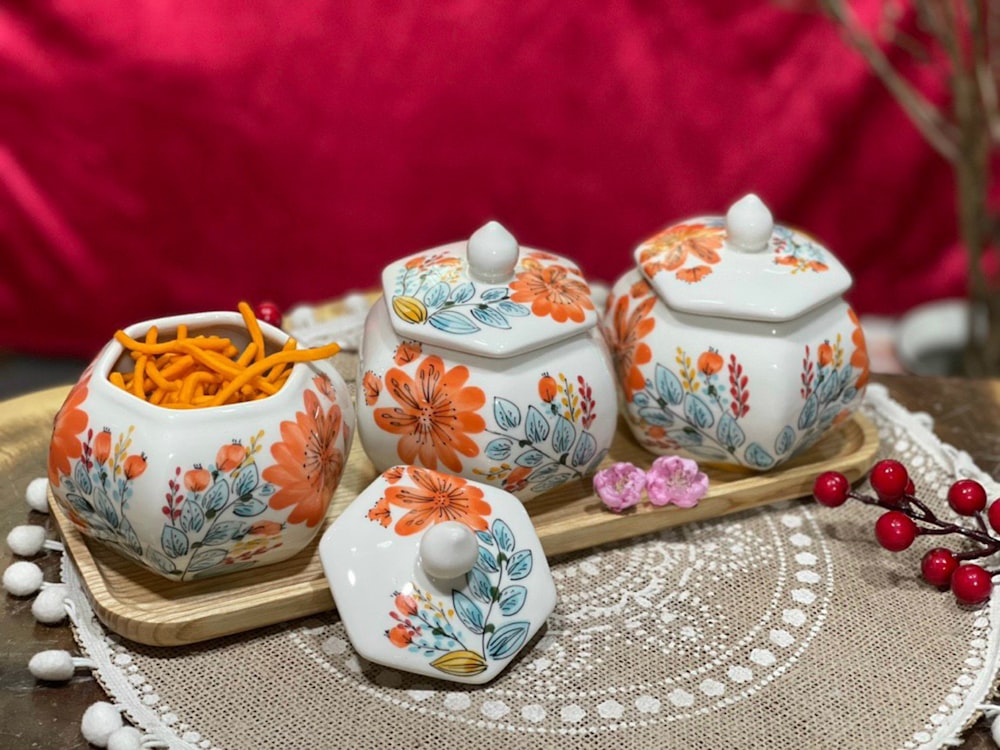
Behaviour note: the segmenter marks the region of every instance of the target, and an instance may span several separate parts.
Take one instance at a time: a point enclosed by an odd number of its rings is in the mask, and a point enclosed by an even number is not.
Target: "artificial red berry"
[[[994,531],[1000,534],[1000,499],[993,501],[989,506],[987,514],[990,526],[992,527]]]
[[[950,486],[947,497],[949,504],[956,513],[966,516],[971,516],[985,508],[987,501],[987,495],[983,486],[977,481],[970,479],[960,479]]]
[[[260,320],[276,327],[280,327],[282,322],[282,313],[279,307],[274,303],[269,301],[265,301],[258,304],[254,310],[256,317]]]
[[[954,554],[949,549],[939,547],[929,550],[924,556],[921,563],[921,572],[923,579],[935,587],[948,587],[953,573],[958,566],[958,562]]]
[[[817,476],[814,483],[813,494],[817,502],[829,507],[836,507],[842,505],[847,499],[850,485],[845,475],[839,472],[827,471]]]
[[[907,515],[900,511],[891,511],[884,513],[875,523],[875,535],[878,543],[886,549],[895,552],[904,550],[912,544],[918,532],[916,524]]]
[[[890,459],[886,459],[876,463],[872,469],[869,477],[871,485],[882,501],[893,503],[901,498],[906,490],[909,479],[907,470],[900,462]]]
[[[978,565],[969,563],[961,565],[953,572],[951,579],[951,589],[956,598],[960,603],[968,605],[976,605],[981,604],[990,598],[992,587],[992,575]]]
[[[904,492],[905,496],[914,496],[916,491],[914,483],[912,478],[908,478]]]

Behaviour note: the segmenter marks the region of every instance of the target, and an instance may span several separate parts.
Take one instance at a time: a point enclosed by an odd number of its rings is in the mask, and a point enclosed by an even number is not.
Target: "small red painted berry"
[[[947,498],[949,504],[956,513],[965,516],[971,516],[985,508],[987,501],[987,495],[983,486],[978,482],[972,479],[960,479],[952,484],[948,491]]]
[[[850,485],[845,475],[839,472],[827,471],[817,476],[814,482],[813,495],[817,502],[829,507],[837,507],[843,504],[847,499]]]
[[[900,511],[888,511],[877,520],[875,526],[875,536],[879,544],[889,551],[897,552],[907,549],[913,542],[918,532],[918,528],[911,518]]]
[[[953,573],[951,579],[951,589],[956,598],[960,603],[968,605],[976,605],[981,604],[990,598],[992,587],[992,576],[979,565],[968,563],[959,566]]]
[[[282,322],[282,313],[279,307],[274,303],[269,301],[265,301],[260,303],[256,306],[254,311],[257,318],[262,321],[274,326],[280,327]]]
[[[939,547],[929,550],[922,559],[921,566],[921,574],[925,581],[934,586],[946,588],[950,585],[952,575],[958,566],[958,561],[953,553],[945,548]]]
[[[907,469],[899,462],[891,459],[886,459],[878,462],[873,466],[869,477],[871,485],[882,501],[893,503],[903,496],[909,480]]]

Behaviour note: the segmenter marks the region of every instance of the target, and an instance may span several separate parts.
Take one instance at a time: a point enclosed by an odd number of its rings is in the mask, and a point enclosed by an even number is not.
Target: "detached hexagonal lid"
[[[774,223],[771,212],[756,195],[749,194],[733,205],[724,217],[697,217],[671,226],[639,245],[633,254],[641,272],[667,306],[683,313],[748,320],[780,322],[795,319],[841,295],[851,287],[851,275],[830,252],[806,234]]]
[[[457,242],[403,258],[385,267],[382,276],[384,299],[394,331],[401,337],[484,357],[501,358],[532,351],[594,327],[598,318],[588,285],[578,267],[568,259],[543,251],[520,246],[510,232],[493,220],[476,231],[466,242]]]
[[[342,513],[322,537],[318,553],[350,641],[363,658],[397,669],[458,682],[485,683],[497,676],[545,622],[555,606],[556,594],[548,564],[533,526],[522,503],[513,495],[497,488],[423,468],[399,465],[384,472]]]

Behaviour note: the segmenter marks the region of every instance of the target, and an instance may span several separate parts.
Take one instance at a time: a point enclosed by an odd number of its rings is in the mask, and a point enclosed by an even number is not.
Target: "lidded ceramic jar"
[[[774,223],[770,210],[752,193],[734,204],[724,217],[697,217],[671,226],[640,244],[633,253],[637,265],[614,284],[602,324],[615,361],[624,413],[635,438],[648,450],[659,455],[685,451],[704,463],[769,471],[816,442],[827,431],[850,416],[860,405],[869,375],[865,338],[856,314],[841,297],[851,285],[851,275],[833,255],[806,234]]]
[[[350,451],[354,414],[350,391],[330,359],[294,363],[286,381],[276,392],[262,399],[203,408],[175,409],[158,406],[116,386],[108,379],[112,372],[133,373],[136,363],[114,338],[99,353],[71,391],[55,419],[49,454],[49,484],[56,503],[80,532],[169,580],[188,581],[280,562],[302,551],[320,530]],[[155,326],[161,342],[173,340],[182,324],[191,336],[224,336],[242,350],[250,339],[240,313],[208,312],[137,323],[124,332],[139,341]],[[259,322],[266,354],[280,351],[289,339],[285,331]]]
[[[467,240],[410,255],[387,266],[382,273],[383,297],[374,304],[364,326],[359,363],[357,404],[359,436],[368,456],[379,471],[397,464],[411,464],[493,484],[525,500],[593,473],[610,446],[618,419],[612,358],[600,333],[589,286],[575,264],[560,256],[521,246],[502,225],[490,221]]]

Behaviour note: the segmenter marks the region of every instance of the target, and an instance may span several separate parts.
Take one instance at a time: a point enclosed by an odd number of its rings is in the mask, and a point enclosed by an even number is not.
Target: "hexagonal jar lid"
[[[399,337],[490,358],[508,357],[537,349],[594,327],[598,320],[588,284],[577,266],[567,259],[547,252],[519,246],[514,237],[499,223],[492,220],[474,233],[468,241],[453,243],[403,258],[387,266],[382,273],[383,292],[392,326]]]
[[[548,564],[528,514],[517,497],[495,487],[414,466],[395,466],[379,475],[326,531],[319,545],[320,560],[351,643],[364,659],[405,671],[464,683],[485,683],[497,676],[535,634],[555,607],[556,594]]]
[[[733,205],[724,217],[697,217],[671,226],[640,244],[633,253],[642,274],[667,306],[680,312],[717,317],[776,322],[795,319],[841,295],[851,287],[851,275],[830,252],[806,234],[774,223],[771,212],[756,195],[749,194]]]

